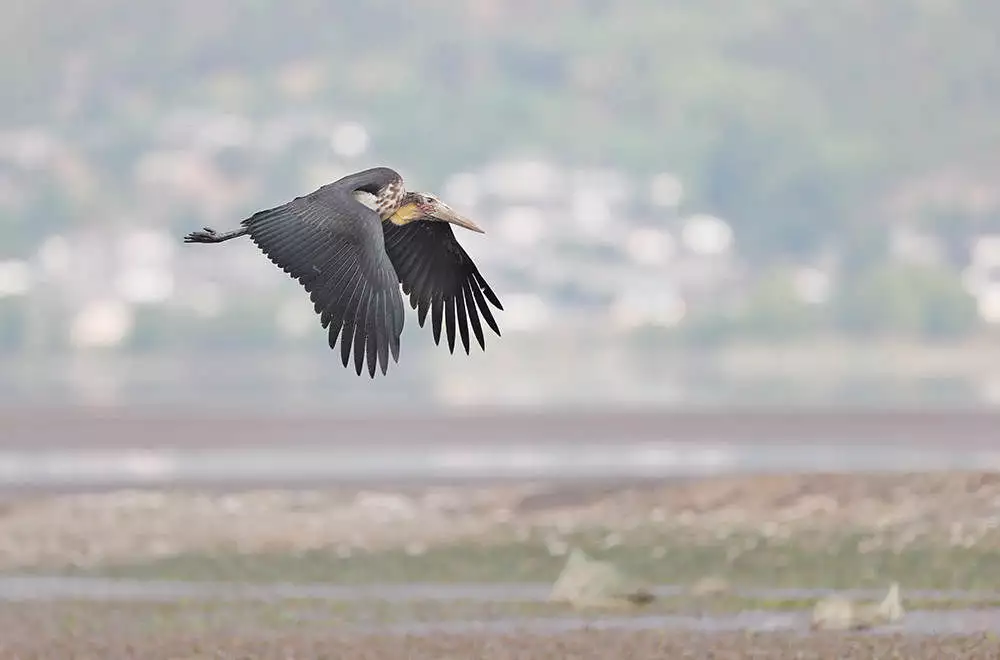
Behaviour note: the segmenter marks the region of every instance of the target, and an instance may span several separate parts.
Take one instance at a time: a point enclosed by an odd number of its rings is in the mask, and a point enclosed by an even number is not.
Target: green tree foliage
[[[805,260],[815,255],[826,242],[843,234],[848,210],[843,186],[819,153],[804,140],[778,130],[771,132],[741,120],[724,126],[717,147],[707,153],[700,176],[702,201],[708,208],[729,221],[733,226],[742,253],[753,262],[767,262],[775,253]]]
[[[814,332],[820,327],[821,313],[816,306],[803,301],[795,289],[791,274],[781,270],[773,270],[764,274],[759,280],[747,300],[741,315],[737,319],[741,335],[754,339],[783,340],[800,338]]]
[[[825,307],[805,302],[795,288],[792,274],[785,269],[771,268],[759,277],[740,306],[730,311],[715,310],[699,313],[684,321],[679,331],[679,338],[687,345],[693,347],[713,347],[735,339],[746,339],[764,342],[780,342],[806,338],[822,330],[825,319]]]
[[[319,99],[329,111],[361,116],[375,125],[387,158],[398,161],[416,157],[441,173],[469,165],[485,151],[531,144],[550,148],[569,159],[613,162],[638,170],[668,166],[692,175],[705,170],[704,161],[720,148],[717,138],[733,120],[759,135],[740,138],[752,142],[755,158],[787,170],[791,153],[810,175],[812,190],[840,190],[829,169],[850,182],[919,168],[973,151],[986,153],[1000,138],[995,119],[1000,100],[1000,40],[995,39],[997,10],[992,0],[799,2],[794,0],[689,0],[619,3],[571,0],[554,3],[432,0],[416,4],[395,0],[365,2],[302,0],[206,4],[192,0],[92,0],[69,4],[40,0],[12,7],[0,24],[0,84],[7,94],[0,115],[5,124],[52,118],[69,77],[79,78],[83,105],[92,120],[113,119],[137,93],[147,95],[158,109],[208,98],[220,76],[241,80],[249,98],[237,93],[230,102],[264,109],[294,102],[264,82],[295,62],[314,61],[327,71]],[[764,181],[766,188],[807,190],[806,183]],[[778,153],[768,157],[762,144],[776,145]],[[746,207],[763,193],[754,189]]]
[[[976,302],[963,288],[957,276],[952,271],[926,266],[885,264],[849,279],[838,297],[835,308],[839,327],[852,334],[865,337],[895,335],[940,339],[960,337],[968,334],[976,328],[978,321]]]

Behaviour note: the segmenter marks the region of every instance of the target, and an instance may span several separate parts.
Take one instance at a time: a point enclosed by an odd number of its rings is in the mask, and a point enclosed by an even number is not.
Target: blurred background
[[[3,406],[256,410],[288,413],[496,407],[771,405],[992,405],[1000,396],[1000,354],[994,341],[1000,317],[1000,43],[1000,6],[992,0],[851,0],[817,5],[796,0],[550,1],[258,0],[236,3],[35,0],[5,5],[0,42],[0,397]],[[433,191],[486,228],[486,235],[458,235],[502,300],[502,338],[488,338],[487,351],[450,356],[408,312],[401,359],[386,378],[358,378],[331,352],[305,292],[246,241],[210,247],[182,244],[183,234],[206,225],[222,229],[352,171],[376,165],[396,167],[413,189]]]
[[[707,579],[758,588],[809,588],[800,595],[728,601],[720,613],[811,607],[818,589],[886,588],[981,590],[1000,606],[1000,409],[1000,3],[995,0],[144,0],[0,1],[0,631],[30,649],[62,634],[86,641],[83,619],[133,658],[157,619],[168,634],[208,634],[188,617],[194,605],[154,616],[142,602],[226,591],[142,580],[306,583],[279,598],[355,599],[337,584],[427,583],[426,589],[382,591],[423,616],[428,600],[456,600],[467,617],[506,598],[536,607],[579,548],[622,564],[651,583],[672,588]],[[487,231],[455,233],[505,306],[484,351],[448,353],[408,308],[399,362],[373,380],[341,366],[304,290],[245,239],[212,246],[183,244],[183,235],[206,226],[222,230],[349,173],[382,164],[400,171],[410,189],[435,193]],[[259,655],[304,605],[277,601],[276,609],[246,614],[227,602],[208,626],[249,636],[247,657],[291,657],[286,649]],[[991,630],[993,648],[1000,614],[970,615],[951,602],[952,614],[913,616],[909,632]],[[350,613],[325,606],[301,617],[326,636]],[[775,630],[772,619],[736,618],[726,625]],[[864,657],[957,657],[934,649]],[[691,629],[712,631],[697,601]],[[142,657],[195,657],[188,651],[142,651]],[[470,652],[410,654],[406,657],[471,657]],[[101,610],[85,599],[122,601]],[[505,582],[530,586],[512,596]]]

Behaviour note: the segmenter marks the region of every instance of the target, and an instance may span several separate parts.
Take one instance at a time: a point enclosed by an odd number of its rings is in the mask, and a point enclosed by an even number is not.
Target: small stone
[[[565,603],[577,609],[602,608],[626,608],[644,605],[653,601],[654,597],[650,591],[625,574],[612,563],[591,558],[578,548],[574,548],[570,554],[565,566],[553,587],[549,598],[550,602]]]

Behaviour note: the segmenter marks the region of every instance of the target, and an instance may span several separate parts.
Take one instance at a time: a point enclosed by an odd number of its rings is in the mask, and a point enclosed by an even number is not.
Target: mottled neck
[[[401,181],[392,181],[375,196],[375,210],[383,220],[392,216],[399,208],[403,202],[406,195],[406,192]]]
[[[382,220],[388,219],[396,213],[403,203],[406,196],[406,192],[401,183],[391,183],[376,194],[361,190],[356,190],[352,193],[356,199],[370,209],[376,212]]]

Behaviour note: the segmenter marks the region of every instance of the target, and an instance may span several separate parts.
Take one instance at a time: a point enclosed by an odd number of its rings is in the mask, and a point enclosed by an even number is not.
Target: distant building
[[[983,320],[992,324],[1000,323],[1000,235],[981,235],[974,240],[970,253],[970,262],[967,268],[963,271],[962,278],[965,288],[977,301],[979,313]]]

